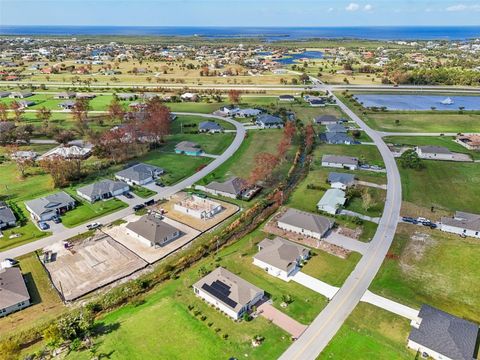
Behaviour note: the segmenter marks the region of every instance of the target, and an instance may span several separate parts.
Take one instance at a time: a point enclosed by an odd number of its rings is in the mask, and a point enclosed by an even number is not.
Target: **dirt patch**
[[[362,228],[358,227],[354,229],[350,229],[345,227],[339,227],[337,231],[338,234],[354,239],[358,240],[360,236],[362,233]]]
[[[413,266],[412,263],[416,263],[421,261],[429,247],[435,244],[435,240],[428,234],[416,231],[410,236],[410,239],[405,247],[400,259],[400,264],[401,268],[405,271],[409,270]]]
[[[425,208],[409,202],[404,201],[402,202],[401,215],[404,216],[408,216],[416,218],[419,217],[424,217],[430,220],[435,221],[439,221],[441,217],[446,216],[450,217],[452,214],[446,211],[434,208],[432,213],[431,208]]]
[[[309,247],[322,250],[328,253],[343,259],[347,258],[351,252],[341,247],[311,237],[303,236],[299,234],[287,231],[278,227],[277,224],[277,220],[284,214],[287,209],[285,208],[278,212],[266,223],[264,227],[264,231],[284,238],[301,244]]]

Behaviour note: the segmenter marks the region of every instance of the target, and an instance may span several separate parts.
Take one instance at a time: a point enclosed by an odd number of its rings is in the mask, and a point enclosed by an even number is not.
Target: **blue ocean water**
[[[277,62],[281,63],[285,65],[289,65],[294,63],[298,60],[304,58],[314,59],[318,59],[323,57],[323,53],[319,51],[305,51],[300,53],[294,54],[290,54],[286,57],[277,60]]]
[[[378,94],[359,94],[354,96],[362,103],[364,107],[384,107],[388,110],[431,110],[432,106],[439,110],[450,110],[455,111],[462,107],[466,110],[480,110],[480,97],[476,96],[452,96],[448,97],[454,102],[451,105],[441,104],[446,98],[446,96],[422,95],[400,95]]]
[[[66,35],[70,36],[79,35],[152,35],[175,36],[201,36],[209,38],[261,37],[267,40],[299,39],[316,38],[349,38],[379,40],[437,40],[441,39],[452,40],[462,40],[480,37],[480,26],[447,27],[433,26],[420,27],[416,26],[386,27],[181,27],[170,27],[154,26],[150,27],[132,26],[24,26],[0,25],[0,35]]]

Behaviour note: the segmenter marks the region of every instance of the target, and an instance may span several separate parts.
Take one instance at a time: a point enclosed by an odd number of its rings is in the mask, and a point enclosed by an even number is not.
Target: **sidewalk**
[[[343,209],[340,212],[340,214],[345,215],[356,217],[357,217],[366,221],[368,221],[373,222],[378,224],[380,220],[380,218],[378,217],[372,217],[351,211]]]
[[[354,182],[358,185],[359,185],[376,188],[385,190],[387,189],[387,185],[386,184],[382,184],[382,185],[370,182],[357,180]]]

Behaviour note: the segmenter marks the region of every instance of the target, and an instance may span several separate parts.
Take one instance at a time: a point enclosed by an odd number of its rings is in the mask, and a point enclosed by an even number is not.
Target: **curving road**
[[[370,136],[379,150],[383,158],[387,174],[387,191],[384,211],[379,223],[376,233],[364,255],[338,292],[297,341],[290,346],[279,359],[284,360],[313,360],[317,358],[336,333],[364,295],[379,269],[389,249],[394,237],[400,213],[402,195],[401,194],[401,185],[399,172],[394,157],[382,139],[381,135],[371,129],[354,113],[335,96],[338,106]],[[330,88],[324,87],[324,89],[332,90]]]
[[[189,177],[171,186],[159,188],[158,194],[151,198],[156,200],[168,197],[192,185],[216,169],[232,156],[238,149],[244,140],[246,132],[244,125],[230,118],[226,118],[212,115],[196,113],[184,113],[178,112],[177,115],[191,115],[208,118],[214,118],[228,122],[232,124],[236,127],[236,135],[233,141],[227,149],[219,156],[205,167]],[[0,253],[0,259],[9,258],[14,258],[34,251],[59,241],[65,240],[86,231],[86,223],[72,228],[65,228],[64,230],[47,237],[4,251]],[[111,222],[122,218],[133,213],[133,205],[150,199],[141,199],[128,207],[114,213],[95,219],[95,221],[103,224],[107,224]]]

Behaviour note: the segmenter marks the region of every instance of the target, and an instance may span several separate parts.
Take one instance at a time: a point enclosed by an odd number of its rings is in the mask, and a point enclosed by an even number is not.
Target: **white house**
[[[94,202],[98,200],[107,199],[115,196],[119,196],[125,194],[130,190],[129,185],[122,181],[114,181],[107,179],[91,184],[85,186],[77,189],[77,194],[82,197],[91,202]]]
[[[150,183],[164,173],[163,169],[149,164],[139,163],[116,173],[115,176],[117,179],[125,182],[130,185],[142,185]]]
[[[334,172],[330,172],[328,176],[327,181],[330,185],[332,188],[337,189],[345,190],[349,187],[353,186],[355,182],[355,178],[353,174],[343,173]]]
[[[30,297],[22,273],[18,267],[10,267],[6,268],[0,269],[0,317],[6,316],[12,313],[23,309],[30,305]]]
[[[334,223],[333,221],[323,216],[306,212],[291,208],[290,208],[277,220],[277,226],[281,229],[291,232],[318,239],[321,239],[332,227]]]
[[[252,307],[262,299],[264,295],[264,291],[246,281],[222,267],[220,266],[193,285],[194,294],[203,299],[235,320],[240,319],[244,313],[248,312]]]
[[[335,215],[341,207],[345,204],[346,200],[345,191],[338,189],[328,189],[322,197],[317,204],[318,211],[323,211],[330,214]]]
[[[257,246],[259,251],[253,258],[253,264],[265,270],[271,275],[279,278],[285,281],[290,281],[292,274],[293,276],[301,263],[309,258],[310,253],[309,249],[305,247],[280,237],[277,237],[272,240],[267,238],[261,241]]]
[[[358,159],[354,157],[345,156],[329,155],[323,155],[322,158],[322,166],[327,167],[342,168],[351,170],[355,170],[358,168],[359,162],[358,164]]]
[[[212,218],[223,210],[222,205],[209,199],[204,198],[194,195],[186,195],[185,198],[174,204],[174,210],[178,211],[187,215],[200,219],[208,219]]]
[[[450,150],[445,147],[439,146],[420,146],[416,147],[416,152],[420,158],[425,159],[448,160],[452,160],[454,159],[454,155]]]
[[[447,232],[471,237],[480,238],[480,215],[457,211],[453,218],[445,217],[441,217],[441,223],[440,230]]]
[[[425,358],[429,357],[438,360],[473,360],[475,352],[477,338],[480,327],[476,324],[447,313],[428,305],[423,305],[420,310],[418,317],[411,322],[412,328],[408,338],[407,346],[415,351],[417,351]]]
[[[180,230],[162,220],[160,216],[154,214],[150,214],[141,217],[139,220],[128,223],[126,227],[126,233],[146,246],[153,247],[162,247],[178,238],[183,234]]]

